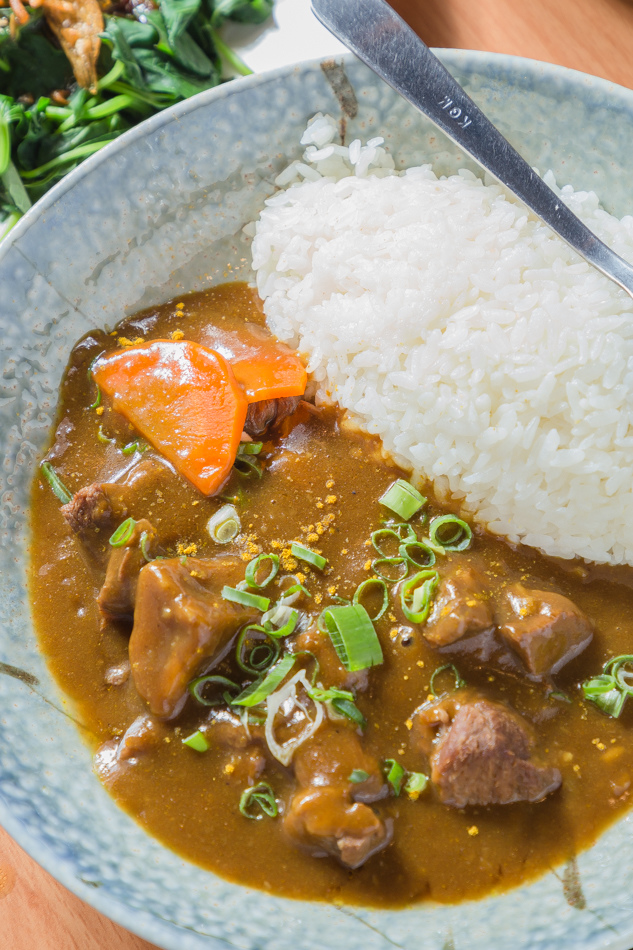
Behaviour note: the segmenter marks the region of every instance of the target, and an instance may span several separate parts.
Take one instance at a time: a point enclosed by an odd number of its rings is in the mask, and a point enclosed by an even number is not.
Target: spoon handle
[[[442,131],[512,192],[554,231],[588,261],[633,296],[633,267],[606,245],[572,213],[561,199],[543,181],[483,113],[419,37],[384,0],[312,0],[313,11],[322,24],[384,80],[435,123]]]

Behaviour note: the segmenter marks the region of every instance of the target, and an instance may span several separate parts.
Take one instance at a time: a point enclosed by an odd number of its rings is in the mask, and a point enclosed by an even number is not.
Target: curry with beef
[[[268,336],[256,294],[244,284],[227,284],[124,319],[113,332],[92,332],[74,347],[62,386],[58,425],[33,491],[32,599],[39,636],[54,673],[93,744],[96,773],[119,803],[151,833],[182,855],[234,881],[292,897],[395,907],[426,899],[455,902],[517,885],[572,857],[627,808],[633,770],[627,653],[633,641],[632,572],[549,559],[470,528],[454,504],[438,504],[383,454],[378,440],[357,431],[337,409],[315,405],[298,358]]]

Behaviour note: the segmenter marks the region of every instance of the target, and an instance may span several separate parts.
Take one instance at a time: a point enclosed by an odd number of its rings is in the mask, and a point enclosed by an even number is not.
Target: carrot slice
[[[234,463],[247,412],[247,400],[227,360],[212,350],[190,341],[157,340],[99,358],[92,371],[95,382],[113,399],[113,407],[130,421],[159,452],[172,462],[176,470],[207,495],[215,493],[227,478]]]
[[[261,353],[245,358],[230,362],[236,378],[243,388],[249,403],[288,396],[299,396],[304,394],[307,381],[307,373],[299,358],[290,350],[277,345],[262,347]]]

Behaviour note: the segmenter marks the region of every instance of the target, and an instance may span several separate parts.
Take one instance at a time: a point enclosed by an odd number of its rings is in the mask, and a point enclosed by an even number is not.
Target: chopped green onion
[[[466,522],[454,515],[450,514],[434,518],[429,525],[429,540],[433,545],[437,545],[447,551],[461,551],[466,549],[470,546],[472,538],[472,530]]]
[[[257,455],[260,453],[263,446],[263,442],[241,442],[238,451],[238,455]]]
[[[240,693],[240,686],[229,679],[218,675],[204,675],[195,679],[189,684],[188,689],[191,694],[202,706],[217,706],[223,703],[230,704],[231,700],[231,693],[236,694]]]
[[[210,517],[207,523],[207,531],[214,542],[221,544],[226,544],[233,540],[241,531],[241,523],[239,515],[235,507],[230,504],[225,504]]]
[[[261,619],[262,624],[267,633],[273,638],[278,639],[291,635],[294,631],[297,625],[299,618],[299,612],[295,609],[281,603],[272,608],[263,615]]]
[[[143,531],[140,538],[140,546],[141,552],[146,562],[150,562],[154,559],[149,552],[148,548],[149,540],[148,531]]]
[[[293,542],[291,545],[291,552],[293,556],[314,566],[321,570],[326,566],[327,562],[326,558],[297,543]]]
[[[248,686],[232,701],[232,705],[239,705],[247,707],[256,706],[269,696],[285,678],[294,664],[295,658],[292,654],[286,654],[262,677]]]
[[[329,634],[338,656],[347,671],[357,671],[383,663],[382,649],[374,628],[365,608],[358,603],[347,606],[330,607],[324,613],[324,620]]]
[[[264,627],[257,625],[248,625],[241,632],[238,638],[236,649],[236,661],[239,667],[247,673],[258,676],[269,669],[276,661],[280,654],[280,644]]]
[[[252,588],[265,588],[277,575],[279,568],[279,556],[275,554],[262,553],[247,565],[245,575],[245,579],[248,585]],[[266,562],[270,562],[270,569],[267,575],[260,581],[257,580],[258,572],[261,566],[266,564]]]
[[[308,597],[312,596],[306,587],[299,582],[298,578],[294,575],[287,575],[280,579],[280,583],[289,580],[295,582],[290,584],[287,588],[282,588],[281,592],[280,605],[288,605],[293,603],[303,594]]]
[[[124,455],[130,455],[136,452],[142,453],[148,449],[146,443],[136,441],[129,443],[122,448],[121,451]]]
[[[367,721],[354,702],[346,699],[337,698],[332,700],[331,704],[334,710],[352,721],[362,729],[366,727]]]
[[[403,479],[399,479],[394,482],[380,498],[379,503],[388,508],[405,521],[408,521],[425,504],[427,499],[422,495],[409,483]]]
[[[395,583],[404,579],[408,573],[408,564],[405,558],[399,556],[397,557],[390,557],[378,558],[373,561],[371,566],[374,573],[383,580],[389,583]],[[396,576],[392,576],[383,570],[383,565],[386,568],[397,568]]]
[[[633,684],[629,683],[626,678],[628,676],[633,676],[633,671],[626,671],[623,667],[633,664],[633,655],[622,655],[613,658],[604,665],[604,673],[613,675],[620,689],[627,695],[633,695]]]
[[[415,540],[416,541],[408,541],[400,545],[399,550],[399,555],[404,558],[415,567],[420,568],[430,568],[435,564],[436,558],[435,552],[427,545],[423,542]]]
[[[245,789],[240,798],[239,809],[243,816],[253,820],[259,820],[266,816],[274,818],[278,816],[278,808],[274,793],[270,785],[264,782],[261,782],[256,785]]]
[[[555,690],[553,689],[547,692],[547,699],[553,699],[570,704],[572,703],[572,700],[568,694],[560,690]]]
[[[113,547],[117,548],[125,546],[132,536],[136,526],[136,522],[133,518],[129,517],[121,523],[109,539],[109,544]]]
[[[409,524],[404,523],[402,524],[396,524],[374,531],[371,535],[371,541],[374,548],[380,556],[386,558],[391,557],[395,557],[402,542],[416,540],[416,535],[413,529]],[[381,545],[389,542],[393,543],[393,550],[390,552],[383,549]],[[401,529],[406,529],[407,534],[403,534]]]
[[[386,779],[392,789],[395,796],[399,797],[405,775],[405,769],[394,759],[386,759],[383,763],[383,771]]]
[[[99,441],[104,444],[116,444],[116,439],[107,437],[103,431],[103,427],[104,426],[100,425],[98,430],[97,437]]]
[[[454,664],[444,664],[436,669],[433,673],[430,680],[430,692],[435,698],[437,695],[435,688],[435,680],[438,675],[448,670],[452,672],[455,682],[454,689],[457,690],[466,686],[466,683],[460,675]]]
[[[429,780],[426,774],[418,772],[410,772],[408,776],[404,789],[409,798],[415,801],[426,788]]]
[[[309,693],[310,697],[313,701],[326,702],[330,702],[336,699],[342,699],[353,702],[354,700],[354,694],[349,691],[340,689],[335,687],[331,687],[326,689],[318,688],[311,689]]]
[[[357,784],[365,782],[369,778],[369,774],[365,770],[359,769],[353,769],[349,776],[348,780],[352,783]]]
[[[627,677],[633,676],[633,671],[624,668],[633,665],[633,655],[625,654],[613,658],[606,663],[603,668],[603,673],[587,680],[581,684],[584,697],[592,702],[604,713],[614,718],[619,718],[629,695],[633,695],[633,684],[627,681]]]
[[[209,745],[205,737],[200,730],[199,730],[182,740],[183,744],[200,753],[208,752]]]
[[[94,401],[89,407],[90,409],[94,409],[98,408],[101,404],[101,397],[102,399],[100,387],[95,383],[97,393]]]
[[[72,500],[73,495],[66,487],[53,469],[50,463],[45,461],[41,463],[41,470],[44,477],[55,495],[62,503],[67,504]]]
[[[377,587],[382,593],[382,604],[375,615],[370,617],[371,622],[375,622],[381,618],[387,610],[388,604],[388,593],[385,581],[381,578],[369,578],[360,584],[353,595],[353,604],[359,604],[363,596],[373,587]]]
[[[403,583],[400,592],[400,606],[407,620],[413,623],[424,623],[429,614],[433,597],[439,582],[439,576],[436,571],[426,570],[417,573]]]
[[[261,479],[263,474],[263,469],[257,462],[252,460],[248,455],[238,454],[234,463],[234,468],[241,474],[246,476],[254,474]]]
[[[222,590],[222,596],[225,600],[249,607],[253,607],[263,612],[269,609],[270,603],[269,598],[259,596],[246,591],[224,586]]]
[[[313,652],[305,650],[307,651],[296,651],[293,655],[296,657],[303,656],[307,656],[311,658],[314,662],[314,668],[310,681],[313,687],[315,683],[320,671],[320,665],[317,658]]]

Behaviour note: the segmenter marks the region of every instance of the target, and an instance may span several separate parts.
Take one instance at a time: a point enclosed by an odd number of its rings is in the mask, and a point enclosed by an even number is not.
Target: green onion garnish
[[[112,547],[117,548],[125,546],[132,536],[136,526],[136,522],[133,518],[129,517],[121,523],[109,539],[109,543]]]
[[[244,454],[238,454],[234,463],[234,468],[241,474],[247,476],[253,474],[261,479],[263,474],[263,470],[261,466],[249,456]]]
[[[416,800],[422,792],[426,789],[429,780],[426,774],[418,772],[410,772],[404,787],[406,793],[411,800]]]
[[[633,676],[633,671],[625,667],[633,665],[633,655],[621,655],[610,660],[604,665],[602,674],[587,680],[581,685],[584,697],[592,702],[606,714],[614,718],[619,718],[629,695],[633,695],[633,685],[628,681],[627,677]]]
[[[307,588],[299,582],[295,575],[287,575],[280,579],[280,584],[285,581],[289,580],[294,581],[288,587],[281,590],[280,605],[288,605],[293,603],[303,594],[308,597],[312,596]]]
[[[230,504],[225,504],[208,519],[207,526],[207,530],[212,540],[220,544],[225,544],[230,542],[238,535],[241,530],[241,523],[239,515],[235,507]]]
[[[434,518],[429,525],[429,539],[432,544],[437,545],[447,551],[461,551],[466,549],[470,546],[472,538],[472,530],[466,522],[454,515],[450,514]]]
[[[347,671],[357,671],[381,664],[383,660],[382,649],[371,620],[365,608],[359,604],[328,608],[324,613],[324,620],[330,637],[341,662]]]
[[[130,443],[129,443],[122,448],[121,451],[124,455],[130,455],[136,452],[142,453],[148,449],[146,443],[135,441]]]
[[[270,785],[264,782],[260,782],[255,786],[245,789],[240,798],[239,809],[243,816],[253,820],[261,820],[265,815],[273,818],[278,816],[278,808],[274,793]]]
[[[296,657],[303,656],[307,656],[314,662],[314,666],[310,681],[313,687],[318,677],[320,670],[320,665],[315,654],[311,651],[296,651],[293,655]]]
[[[268,634],[272,637],[278,639],[291,635],[294,631],[297,625],[299,618],[299,612],[295,609],[288,606],[282,602],[269,610],[261,618],[263,627]]]
[[[245,579],[248,585],[252,588],[261,589],[266,587],[277,575],[279,568],[279,556],[275,554],[262,553],[247,565],[245,575]],[[270,569],[263,579],[257,580],[259,570],[266,562],[270,562]]]
[[[408,563],[406,559],[400,556],[395,557],[386,557],[374,559],[371,566],[375,574],[388,583],[395,583],[404,579],[408,573]],[[391,570],[393,573],[386,573]]]
[[[436,558],[435,552],[426,544],[417,540],[403,542],[399,548],[399,555],[404,558],[416,568],[430,568],[435,564]]]
[[[399,479],[394,482],[380,498],[379,503],[388,508],[405,521],[407,521],[425,504],[427,499],[422,495],[409,483],[403,479]]]
[[[286,654],[262,677],[248,686],[233,700],[231,704],[249,707],[256,706],[269,696],[283,681],[294,664],[295,658],[292,654]]]
[[[263,612],[269,609],[270,601],[268,598],[253,594],[247,591],[240,590],[226,586],[222,588],[222,596],[225,600],[249,607],[253,607]]]
[[[385,581],[381,578],[369,578],[360,584],[353,595],[353,604],[359,604],[364,595],[371,591],[372,587],[377,588],[382,592],[382,603],[374,616],[369,615],[372,622],[375,622],[383,616],[387,609],[388,605],[388,593]]]
[[[383,771],[386,779],[392,789],[395,796],[399,797],[405,775],[405,770],[402,765],[394,759],[386,759],[383,763]]]
[[[407,619],[413,623],[424,623],[429,614],[433,597],[439,582],[439,576],[436,571],[426,570],[417,573],[404,582],[400,590],[400,603],[402,611]]]
[[[240,692],[240,686],[225,677],[217,675],[204,675],[195,679],[189,684],[188,689],[191,694],[202,706],[217,706],[223,703],[230,704],[232,697]]]
[[[116,439],[107,437],[103,431],[103,426],[99,424],[99,427],[97,435],[98,441],[104,444],[116,444]]]
[[[241,632],[238,638],[236,649],[236,661],[239,667],[247,673],[259,676],[273,665],[279,657],[281,648],[279,642],[267,632],[264,627],[257,625],[248,625]]]
[[[394,557],[397,555],[400,545],[404,541],[416,541],[416,536],[415,532],[409,524],[403,523],[401,524],[394,524],[375,531],[371,534],[371,541],[374,548],[381,557]],[[390,550],[386,550],[381,546],[384,544],[390,544]]]
[[[182,740],[183,744],[200,753],[208,752],[209,745],[205,737],[200,730],[199,730]]]
[[[53,469],[50,463],[45,461],[41,463],[41,470],[44,477],[55,495],[62,503],[67,504],[72,500],[73,495],[66,487]]]
[[[238,455],[258,455],[261,451],[263,444],[262,442],[241,442],[238,451]]]
[[[368,722],[353,701],[345,699],[337,698],[332,700],[331,704],[334,710],[352,721],[363,730]]]
[[[354,700],[354,694],[349,691],[340,689],[335,687],[331,687],[326,689],[318,688],[314,688],[309,691],[310,698],[314,701],[323,702],[330,702],[337,699],[341,699],[353,702]]]
[[[149,537],[147,531],[143,531],[140,538],[140,546],[142,554],[146,562],[150,562],[154,559],[149,552]]]
[[[353,769],[348,779],[351,783],[358,784],[364,782],[369,778],[369,774],[365,770],[359,769]]]
[[[460,675],[454,664],[444,664],[436,669],[431,676],[429,691],[435,698],[438,695],[435,689],[435,680],[437,676],[446,671],[451,671],[454,677],[455,682],[454,689],[457,690],[466,686],[466,682]]]
[[[95,409],[99,407],[101,403],[101,391],[99,386],[95,382],[96,390],[96,396],[94,402],[88,407],[91,409]]]
[[[561,690],[555,690],[553,689],[547,692],[547,699],[552,699],[569,704],[571,704],[572,700],[569,695],[565,692]]]
[[[327,562],[326,558],[297,543],[293,542],[291,545],[291,552],[293,556],[314,566],[321,570],[326,566]]]

